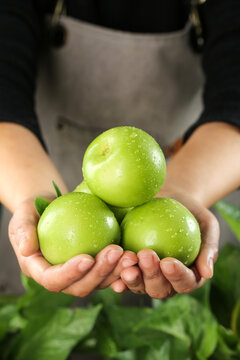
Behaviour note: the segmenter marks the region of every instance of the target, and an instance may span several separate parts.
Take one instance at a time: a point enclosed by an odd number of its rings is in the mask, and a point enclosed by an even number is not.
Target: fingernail
[[[125,259],[122,261],[122,265],[124,268],[132,266],[136,264],[137,262],[130,259]]]
[[[125,280],[129,283],[131,284],[135,283],[138,279],[139,278],[138,274],[134,273],[126,273],[124,276]]]
[[[113,288],[112,286],[113,291],[117,293],[122,293],[125,289],[124,285],[120,283],[119,284],[115,284]]]
[[[116,263],[119,259],[121,256],[123,252],[123,249],[119,249],[117,250],[112,250],[108,252],[107,257],[109,263],[112,264]]]
[[[78,263],[78,268],[82,273],[82,271],[86,271],[88,269],[94,264],[94,260],[88,258],[85,258],[81,259],[79,265]]]
[[[140,262],[142,266],[143,264],[143,267],[147,268],[151,268],[153,265],[154,260],[153,255],[149,255],[147,256],[143,256],[140,258]]]
[[[163,266],[163,268],[164,272],[165,272],[170,275],[175,273],[175,264],[173,262],[167,261],[163,261],[165,262],[162,262],[161,266]]]

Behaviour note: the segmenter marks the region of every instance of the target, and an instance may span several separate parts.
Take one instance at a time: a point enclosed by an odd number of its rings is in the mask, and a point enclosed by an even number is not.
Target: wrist
[[[206,206],[205,202],[204,201],[204,197],[203,197],[195,184],[183,179],[179,179],[179,177],[176,173],[176,175],[172,177],[171,178],[169,173],[162,187],[158,193],[157,193],[156,197],[171,197],[177,199],[185,194],[204,206]]]

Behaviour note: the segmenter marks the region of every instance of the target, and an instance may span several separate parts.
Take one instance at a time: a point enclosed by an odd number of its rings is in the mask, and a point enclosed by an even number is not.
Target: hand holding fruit
[[[61,291],[76,296],[82,297],[86,296],[99,287],[104,288],[119,278],[119,274],[126,266],[130,266],[137,263],[137,256],[133,253],[129,251],[123,253],[122,248],[117,245],[110,245],[106,247],[94,258],[87,254],[81,254],[74,257],[65,263],[53,266],[48,263],[39,250],[39,245],[37,235],[37,226],[39,217],[34,206],[34,199],[28,199],[20,204],[14,213],[9,225],[9,237],[18,260],[21,269],[24,274],[32,278],[41,285],[50,291],[57,292]],[[54,196],[52,198],[48,197],[49,200],[53,200]],[[105,282],[105,287],[101,284]]]
[[[153,298],[162,299],[170,296],[174,293],[187,293],[192,291],[203,285],[204,281],[213,276],[213,265],[217,259],[219,232],[219,225],[214,215],[208,210],[187,194],[182,193],[160,192],[158,196],[174,198],[186,206],[196,218],[200,227],[202,240],[200,252],[194,264],[188,268],[183,263],[176,259],[171,257],[160,259],[154,251],[147,249],[138,251],[138,267],[134,266],[123,270],[121,274],[122,281],[128,289],[136,293],[146,293]],[[119,281],[118,284],[112,284],[113,290],[118,291],[118,286],[124,287]]]

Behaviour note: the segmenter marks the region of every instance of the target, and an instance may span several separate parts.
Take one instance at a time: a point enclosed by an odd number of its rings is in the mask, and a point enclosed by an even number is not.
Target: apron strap
[[[53,47],[57,48],[61,47],[65,44],[67,36],[67,32],[65,27],[61,22],[61,16],[67,13],[66,12],[65,0],[57,0],[55,8],[53,14],[48,23],[47,30],[48,43]]]

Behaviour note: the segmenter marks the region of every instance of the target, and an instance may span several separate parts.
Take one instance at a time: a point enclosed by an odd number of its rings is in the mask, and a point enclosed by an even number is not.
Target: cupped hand
[[[119,281],[110,285],[115,292],[116,290],[124,284],[132,292],[141,294],[146,293],[153,298],[161,299],[173,296],[176,292],[182,294],[191,292],[204,284],[205,280],[213,277],[213,266],[217,258],[219,238],[219,225],[215,216],[205,207],[187,194],[179,193],[170,194],[163,195],[176,199],[188,208],[196,218],[199,224],[201,232],[201,238],[202,242],[199,254],[193,265],[189,268],[185,266],[181,262],[176,259],[168,257],[161,260],[154,251],[147,249],[142,250],[138,252],[138,266],[133,266],[123,270],[121,273],[121,280],[123,284]]]
[[[110,245],[106,247],[94,258],[89,255],[85,254],[78,255],[63,264],[53,266],[46,261],[39,248],[37,233],[37,226],[39,217],[35,209],[33,199],[28,199],[20,204],[15,211],[9,224],[9,237],[22,271],[25,275],[32,278],[38,283],[50,291],[55,292],[61,292],[80,297],[84,297],[88,295],[97,288],[105,288],[114,282],[118,292],[124,291],[126,287],[123,283],[118,286],[121,271],[128,266],[136,264],[138,260],[136,254],[129,251],[123,253],[123,249],[117,245]]]

